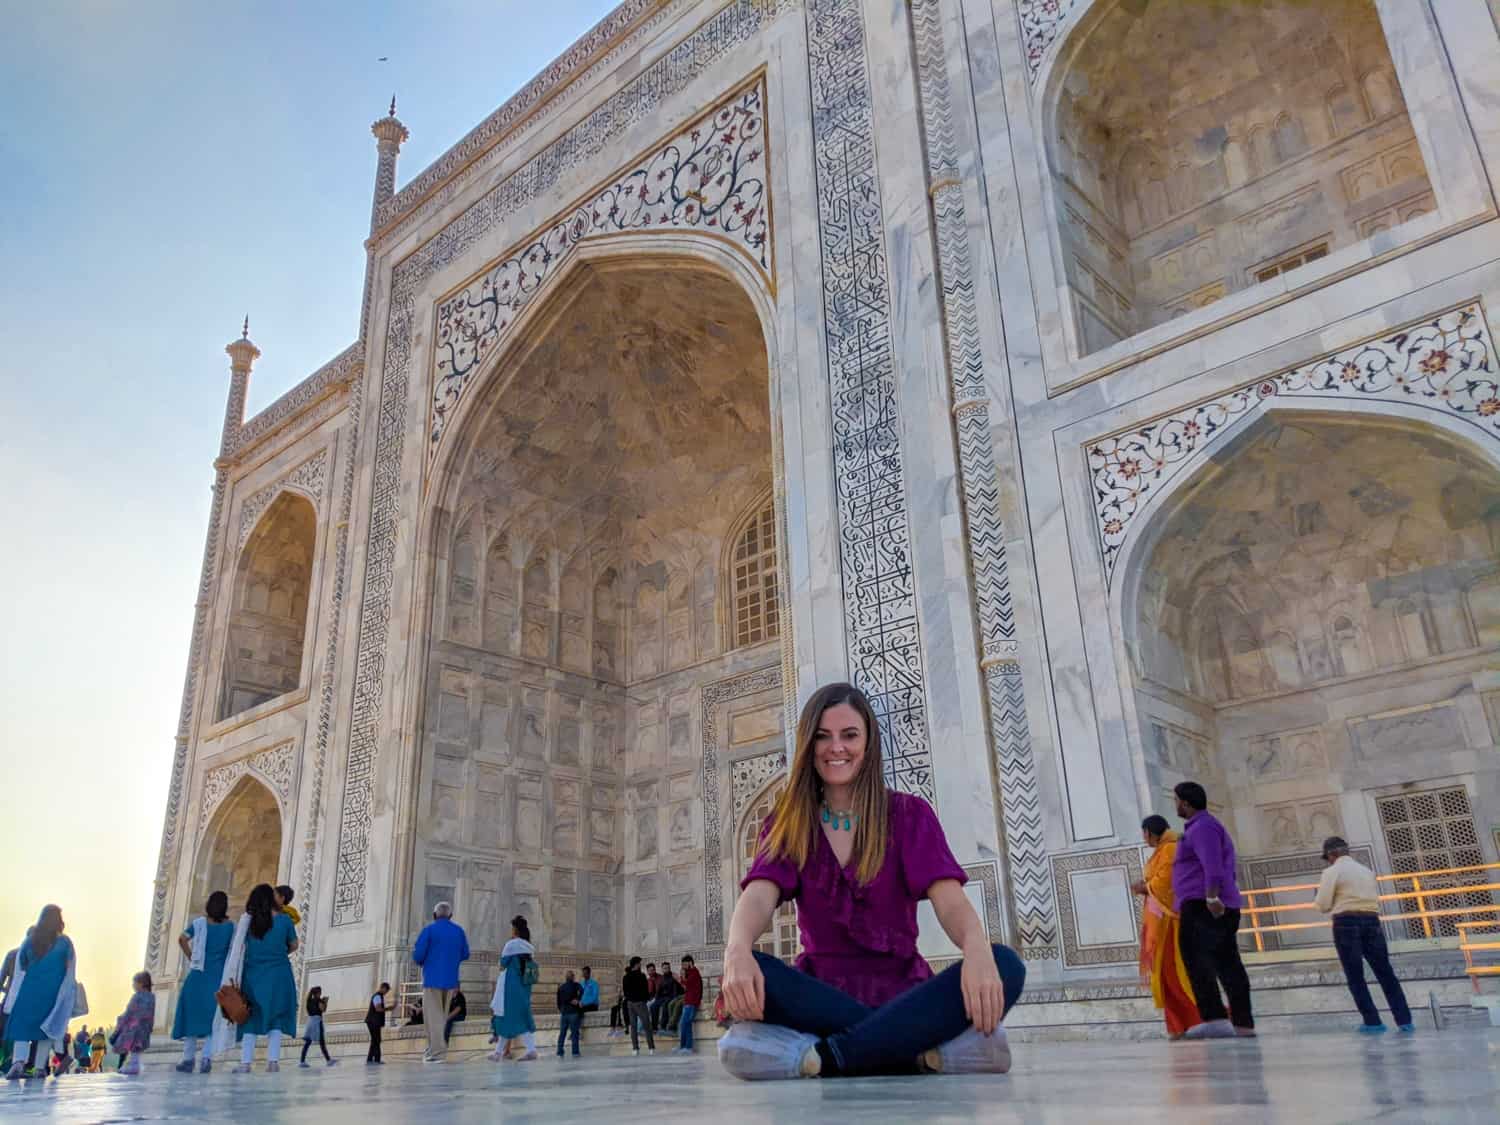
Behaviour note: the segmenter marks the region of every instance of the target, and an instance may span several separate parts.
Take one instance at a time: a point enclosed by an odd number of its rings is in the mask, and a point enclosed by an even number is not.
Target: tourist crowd
[[[745,1080],[894,1073],[1006,1073],[1012,1061],[1002,1021],[1022,993],[1026,966],[1008,946],[992,944],[962,885],[967,880],[927,802],[886,788],[880,732],[868,699],[849,684],[833,684],[814,693],[801,714],[788,781],[766,822],[731,918],[717,1016],[731,1025],[719,1042],[719,1057],[730,1073]],[[1175,788],[1180,835],[1159,814],[1146,817],[1141,830],[1153,852],[1133,890],[1145,899],[1140,966],[1171,1038],[1254,1037],[1250,982],[1236,943],[1243,903],[1236,881],[1234,843],[1197,782]],[[251,890],[239,919],[230,922],[228,895],[216,890],[177,941],[189,969],[179,987],[171,1034],[183,1047],[177,1071],[204,1074],[238,1043],[237,1073],[250,1072],[259,1040],[266,1041],[266,1071],[278,1071],[283,1040],[296,1037],[299,1010],[304,1014],[302,1068],[314,1041],[332,1067],[323,1027],[329,999],[316,986],[299,1002],[292,966],[299,920],[291,887],[262,884]],[[156,1016],[151,975],[136,973],[131,999],[111,1032],[67,1029],[89,1011],[59,907],[49,905],[0,967],[0,1062],[10,1080],[101,1069],[112,1051],[121,1074],[138,1074]],[[1353,858],[1345,841],[1333,836],[1324,843],[1325,871],[1315,905],[1332,916],[1335,944],[1367,1034],[1386,1030],[1362,976],[1368,961],[1403,1032],[1413,1031],[1411,1012],[1389,962],[1373,873]],[[626,967],[610,1017],[610,1039],[629,1033],[633,1052],[655,1053],[657,1031],[676,1035],[679,1053],[693,1052],[693,1025],[704,999],[704,981],[691,956],[680,958],[681,974],[634,956]],[[454,1026],[468,1017],[460,976],[470,945],[448,902],[438,902],[411,949],[422,986],[407,1023],[425,1027],[425,1063],[445,1062]],[[517,915],[501,952],[491,1002],[491,1061],[537,1059],[532,993],[542,977],[526,917]],[[600,986],[587,965],[557,986],[557,1057],[578,1056],[585,1017],[600,1008]],[[794,967],[754,948],[781,903],[795,900],[803,951]],[[917,904],[925,899],[962,957],[936,976],[917,950]],[[395,1006],[387,982],[368,998],[369,1066],[382,1064],[382,1033]]]

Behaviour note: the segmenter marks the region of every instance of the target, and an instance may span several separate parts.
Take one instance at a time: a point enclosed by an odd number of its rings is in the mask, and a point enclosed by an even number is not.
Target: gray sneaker
[[[1187,1040],[1234,1038],[1237,1034],[1235,1028],[1227,1018],[1200,1023],[1187,1030],[1182,1037]]]
[[[753,1021],[744,1021],[735,1023],[717,1043],[720,1061],[731,1075],[746,1080],[765,1080],[792,1079],[806,1076],[804,1064],[805,1058],[818,1041],[816,1037],[776,1025]]]
[[[986,1036],[971,1026],[957,1037],[939,1046],[938,1051],[942,1074],[1005,1074],[1011,1067],[1011,1054],[1004,1028],[998,1025],[993,1034]]]

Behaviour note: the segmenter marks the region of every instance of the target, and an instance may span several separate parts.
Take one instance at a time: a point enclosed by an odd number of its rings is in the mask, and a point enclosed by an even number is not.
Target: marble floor
[[[297,1070],[295,1059],[279,1074],[179,1076],[161,1055],[153,1056],[143,1077],[83,1076],[0,1087],[0,1119],[93,1122],[155,1121],[316,1122],[325,1125],[414,1122],[580,1122],[608,1108],[611,1120],[705,1123],[909,1121],[1152,1122],[1171,1120],[1285,1122],[1494,1122],[1500,1118],[1500,1030],[1459,1029],[1407,1039],[1391,1034],[1374,1041],[1352,1033],[1169,1045],[1162,1041],[1017,1045],[1015,1066],[1009,1077],[927,1077],[747,1084],[728,1078],[710,1050],[696,1057],[543,1059],[529,1064],[488,1064],[476,1052],[453,1056],[441,1067],[402,1060],[367,1069],[360,1053],[332,1069]]]

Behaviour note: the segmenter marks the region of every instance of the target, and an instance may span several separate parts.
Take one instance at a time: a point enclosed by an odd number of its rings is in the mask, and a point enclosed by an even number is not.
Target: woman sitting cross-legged
[[[1021,993],[1026,971],[1020,958],[1004,945],[992,945],[962,886],[967,877],[953,856],[934,812],[922,798],[888,790],[883,776],[880,732],[866,695],[847,683],[819,688],[802,711],[789,780],[765,826],[731,921],[721,987],[734,1024],[719,1041],[719,1057],[729,1072],[746,1080],[904,1073],[1006,1073],[1011,1055],[1000,1022]],[[943,929],[963,953],[963,961],[935,976],[917,951],[917,903],[927,897]],[[795,969],[753,948],[781,902],[795,899],[803,951]]]

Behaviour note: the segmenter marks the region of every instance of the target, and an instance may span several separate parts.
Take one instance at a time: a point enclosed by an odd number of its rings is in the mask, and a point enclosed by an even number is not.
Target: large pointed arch
[[[635,931],[688,948],[704,941],[707,911],[703,886],[682,876],[691,859],[683,850],[708,820],[697,784],[682,786],[682,767],[703,752],[694,738],[692,685],[732,670],[730,652],[714,623],[722,619],[724,541],[754,499],[775,510],[779,472],[771,295],[759,271],[712,238],[674,231],[583,245],[535,298],[453,410],[424,490],[418,541],[430,542],[433,578],[452,583],[440,560],[462,533],[480,544],[479,512],[488,533],[510,536],[519,638],[514,647],[464,644],[438,630],[416,629],[429,645],[412,687],[424,717],[413,762],[411,887],[446,885],[453,842],[480,841],[479,811],[503,793],[509,825],[494,856],[475,856],[474,892],[490,902],[493,863],[515,864],[546,924],[545,939],[584,948],[585,934]],[[582,860],[629,858],[631,871],[584,876]],[[420,598],[440,607],[442,591],[419,576]]]

